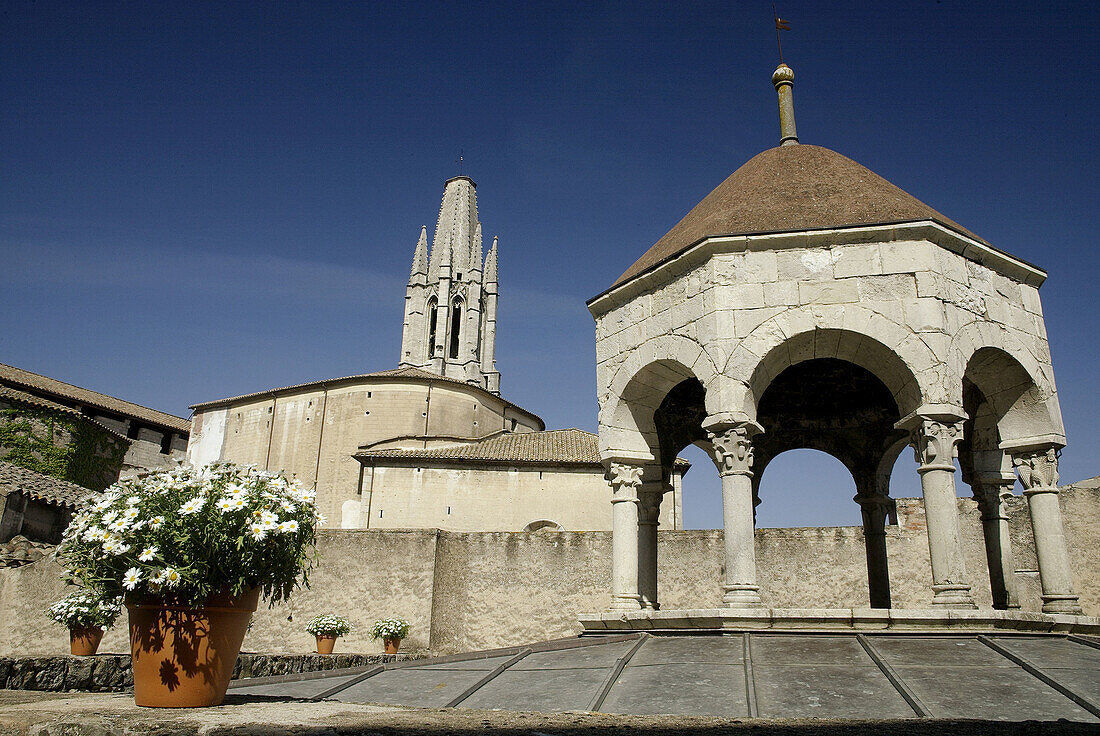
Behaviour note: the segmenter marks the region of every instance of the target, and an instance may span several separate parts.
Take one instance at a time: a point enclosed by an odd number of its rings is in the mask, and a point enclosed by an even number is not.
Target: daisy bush
[[[410,629],[410,623],[400,618],[388,618],[380,620],[374,622],[369,632],[372,639],[385,638],[406,638]]]
[[[184,466],[118,482],[92,498],[67,528],[56,556],[66,567],[68,580],[109,597],[124,595],[129,600],[166,596],[197,606],[212,594],[225,590],[238,596],[258,586],[269,603],[284,601],[299,584],[307,584],[314,557],[315,528],[325,521],[316,511],[314,490],[303,488],[298,481],[249,466],[219,464],[196,469]]]
[[[98,595],[86,590],[79,590],[52,604],[47,610],[47,614],[50,619],[71,629],[90,628],[99,628],[105,631],[114,623],[121,611],[122,601],[120,597],[105,599]]]
[[[342,636],[352,632],[352,627],[350,621],[346,618],[342,616],[331,614],[323,614],[312,617],[306,624],[305,631],[310,634],[316,636]]]

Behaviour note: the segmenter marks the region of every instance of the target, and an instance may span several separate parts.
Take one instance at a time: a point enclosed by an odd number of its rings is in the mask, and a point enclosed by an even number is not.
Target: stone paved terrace
[[[231,686],[231,694],[277,698],[438,708],[461,708],[548,712],[600,712],[640,716],[660,714],[735,718],[918,719],[974,719],[1004,721],[1065,721],[1100,724],[1100,639],[1074,635],[997,633],[783,632],[744,632],[706,635],[664,635],[632,634],[544,642],[536,645],[309,675],[239,681]]]

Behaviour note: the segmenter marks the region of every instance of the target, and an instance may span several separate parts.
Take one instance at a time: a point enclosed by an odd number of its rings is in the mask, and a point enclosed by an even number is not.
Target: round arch
[[[796,308],[784,312],[761,324],[734,349],[726,363],[724,373],[741,379],[748,387],[754,403],[758,401],[773,378],[792,365],[815,358],[834,358],[855,364],[875,374],[891,391],[903,415],[910,413],[924,403],[950,403],[952,380],[944,380],[945,358],[939,356],[915,333],[878,313],[858,305],[846,304]]]

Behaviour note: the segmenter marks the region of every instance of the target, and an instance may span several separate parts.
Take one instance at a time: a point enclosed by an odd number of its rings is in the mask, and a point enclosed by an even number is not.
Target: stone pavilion
[[[884,527],[893,511],[888,479],[900,452],[912,449],[923,492],[931,569],[927,599],[930,609],[974,609],[973,580],[964,564],[956,499],[959,479],[969,485],[981,508],[994,608],[1018,609],[1003,500],[1019,479],[1027,499],[1037,552],[1044,614],[1081,614],[1070,571],[1058,497],[1058,457],[1066,442],[1039,295],[1045,271],[1001,250],[841,153],[799,142],[794,121],[791,68],[781,63],[772,78],[780,100],[781,144],[750,159],[709,194],[588,305],[596,323],[600,453],[613,487],[613,554],[611,619],[659,608],[655,534],[646,520],[656,514],[666,494],[672,459],[690,443],[710,452],[722,481],[724,540],[723,604],[751,615],[768,607],[769,593],[758,584],[753,523],[761,476],[779,453],[802,447],[823,451],[842,461],[855,480],[866,540],[869,608],[890,609],[890,583]]]

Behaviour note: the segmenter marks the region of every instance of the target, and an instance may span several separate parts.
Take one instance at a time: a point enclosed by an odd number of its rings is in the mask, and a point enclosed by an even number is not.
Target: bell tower
[[[473,384],[499,395],[499,373],[494,365],[497,295],[497,238],[483,259],[482,227],[478,218],[475,182],[467,176],[458,176],[446,181],[443,197],[430,251],[426,226],[422,228],[415,250],[406,296],[400,367],[416,367]]]

